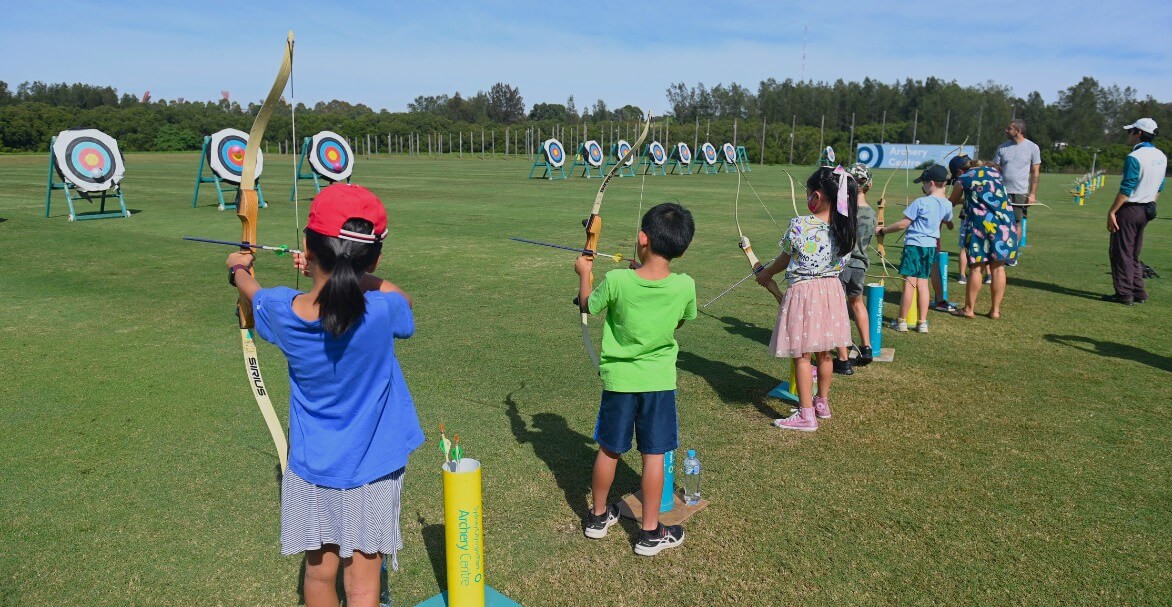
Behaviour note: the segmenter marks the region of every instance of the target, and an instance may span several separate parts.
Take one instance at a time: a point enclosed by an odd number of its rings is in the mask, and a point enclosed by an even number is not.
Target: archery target
[[[870,168],[877,168],[882,166],[883,158],[883,147],[873,144],[859,144],[857,151],[856,158],[857,162],[865,165]]]
[[[663,165],[666,159],[666,152],[662,144],[657,141],[655,141],[650,144],[649,149],[652,161],[657,165]]]
[[[122,156],[115,139],[96,129],[74,129],[60,132],[55,139],[52,151],[59,176],[77,189],[84,192],[94,192],[106,190],[118,184],[124,176],[125,168]]]
[[[594,140],[588,140],[583,144],[586,154],[585,160],[592,166],[596,167],[601,166],[603,159],[603,152],[601,146]]]
[[[207,153],[207,162],[214,173],[223,180],[237,184],[241,181],[245,156],[248,140],[248,134],[242,131],[228,128],[212,134]],[[258,150],[257,156],[255,177],[260,177],[263,167],[263,152]]]
[[[616,153],[616,161],[621,160],[631,148],[631,145],[625,140],[619,140],[617,144]],[[628,158],[624,164],[624,166],[631,166],[635,160],[635,156],[633,153],[630,158]]]
[[[691,163],[692,155],[689,146],[685,143],[681,142],[676,144],[675,151],[675,156],[681,164],[687,165]]]
[[[701,156],[706,165],[714,165],[717,161],[717,152],[714,146],[709,142],[705,142],[700,147]]]
[[[543,151],[548,163],[555,167],[560,167],[564,165],[565,157],[564,147],[557,139],[548,139],[542,145]]]
[[[824,152],[825,159],[828,167],[835,164],[835,152],[831,146],[826,146]]]
[[[328,180],[335,182],[342,181],[350,177],[353,169],[353,154],[349,145],[345,138],[331,131],[322,131],[313,136],[309,152],[310,163],[315,172]]]
[[[729,163],[736,163],[736,150],[734,146],[730,143],[726,143],[722,145],[722,150],[725,157],[725,161]]]

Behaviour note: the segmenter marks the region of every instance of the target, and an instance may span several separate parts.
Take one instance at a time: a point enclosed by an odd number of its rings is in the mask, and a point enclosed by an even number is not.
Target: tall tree
[[[498,82],[492,86],[488,94],[488,106],[487,110],[488,118],[496,122],[508,124],[517,122],[525,116],[525,107],[523,99],[517,88],[502,82]]]

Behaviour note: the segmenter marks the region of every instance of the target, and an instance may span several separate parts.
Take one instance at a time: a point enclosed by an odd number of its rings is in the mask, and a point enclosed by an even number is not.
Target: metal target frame
[[[320,131],[316,135],[304,137],[302,143],[297,164],[297,181],[306,180],[313,180],[316,192],[321,192],[323,180],[329,183],[344,181],[350,184],[355,161],[355,157],[347,140],[333,131]],[[322,141],[327,138],[337,144],[342,150],[349,161],[343,170],[321,165],[316,153]],[[290,201],[294,201],[297,193],[296,182],[290,191]],[[310,166],[308,171],[303,170],[307,161]]]
[[[624,139],[620,139],[610,145],[610,152],[603,167],[604,173],[617,164],[632,146]],[[638,154],[634,152],[619,169],[616,173],[619,177],[636,176],[636,166]]]
[[[717,148],[707,141],[699,146],[698,153],[698,157],[700,161],[696,170],[696,174],[712,174],[717,173],[721,170],[718,165],[719,155]]]
[[[681,175],[692,174],[691,165],[693,156],[689,146],[684,142],[679,142],[673,146],[669,156],[669,163],[670,167],[668,173]]]
[[[567,179],[565,168],[565,149],[561,142],[553,137],[542,142],[536,150],[528,177],[532,180],[535,170],[542,169],[539,178],[552,180],[557,179]],[[550,157],[557,156],[557,158]]]
[[[666,150],[662,144],[658,141],[653,141],[644,147],[640,163],[641,172],[646,175],[667,175],[665,165],[668,159]]]
[[[603,178],[603,166],[605,163],[605,157],[601,145],[595,140],[591,139],[580,143],[573,162],[570,167],[570,174],[577,174],[578,167],[582,167],[582,171],[581,176],[588,178],[596,177]]]
[[[191,208],[197,208],[201,183],[215,183],[218,202],[217,207],[220,211],[236,208],[235,200],[236,196],[231,194],[239,191],[241,175],[231,167],[223,164],[224,145],[233,138],[242,142],[247,147],[248,133],[236,129],[226,128],[204,137],[199,162]],[[263,167],[263,151],[258,150],[256,174],[256,189],[258,196],[258,207],[263,208],[267,207],[263,194],[260,177]],[[231,196],[230,201],[223,196],[226,188]],[[205,177],[204,168],[206,164],[211,174]],[[213,158],[221,162],[213,162]],[[240,162],[244,161],[241,155]]]
[[[49,166],[46,193],[45,217],[50,218],[52,191],[58,189],[64,192],[69,209],[69,221],[73,221],[119,217],[130,217],[120,185],[125,173],[125,164],[116,140],[98,129],[68,129],[51,138],[49,149]],[[92,194],[101,193],[99,211],[80,214],[76,212],[73,194],[92,203]],[[106,211],[107,197],[116,196],[121,208],[117,211]],[[96,163],[87,176],[82,172],[78,162]],[[62,180],[58,183],[56,177]]]

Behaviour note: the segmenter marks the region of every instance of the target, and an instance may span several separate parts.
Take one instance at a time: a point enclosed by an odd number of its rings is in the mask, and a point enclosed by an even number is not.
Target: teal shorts
[[[903,250],[899,268],[899,273],[903,276],[925,279],[929,278],[936,258],[936,248],[910,245],[906,245]]]

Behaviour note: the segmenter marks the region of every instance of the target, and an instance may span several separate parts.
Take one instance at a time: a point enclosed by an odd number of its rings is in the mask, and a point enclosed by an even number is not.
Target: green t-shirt
[[[630,269],[617,269],[607,272],[604,281],[595,288],[589,298],[589,311],[595,315],[607,308],[600,358],[600,373],[605,390],[620,392],[643,392],[676,390],[676,367],[678,348],[674,333],[680,320],[689,320],[697,318],[695,281],[686,274],[671,274],[664,279],[655,281],[643,279]]]
[[[856,243],[847,262],[847,267],[860,268],[864,270],[869,269],[869,258],[867,248],[875,234],[877,226],[877,212],[872,207],[860,205],[857,210],[857,220]]]

